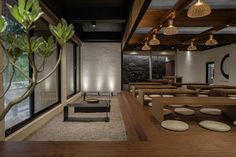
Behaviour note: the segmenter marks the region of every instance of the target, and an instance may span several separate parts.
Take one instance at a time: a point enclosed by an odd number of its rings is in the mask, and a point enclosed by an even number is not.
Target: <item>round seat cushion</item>
[[[236,121],[235,121],[233,123],[236,127]]]
[[[215,108],[203,108],[199,110],[201,111],[200,112],[205,114],[212,115],[221,115],[222,114],[222,110]]]
[[[99,101],[99,99],[91,98],[89,99],[87,99],[86,102],[89,103],[98,103]]]
[[[236,99],[236,97],[229,97],[229,99]]]
[[[147,101],[151,101],[153,99],[149,97],[144,97],[144,100]]]
[[[174,97],[174,95],[162,95],[162,97]]]
[[[152,94],[148,96],[152,98],[157,97],[161,97],[161,95],[156,94]]]
[[[194,108],[202,107],[202,105],[186,105],[189,107],[196,107]]]
[[[171,114],[173,112],[171,110],[167,109],[164,108],[163,111],[163,113],[165,116]]]
[[[173,108],[179,107],[183,107],[185,105],[167,105],[170,107],[175,107]]]
[[[208,95],[206,94],[199,94],[198,97],[208,97]]]
[[[189,129],[189,125],[186,123],[182,121],[176,120],[165,120],[161,122],[161,126],[166,129],[174,131],[185,131]]]
[[[206,129],[208,129],[214,131],[222,132],[226,132],[231,130],[231,127],[228,125],[224,123],[210,120],[204,120],[206,121],[201,121],[199,124],[200,126]]]
[[[152,107],[152,102],[150,102],[149,101],[148,106]]]
[[[230,97],[236,97],[236,95],[232,94],[230,94],[226,96]]]
[[[195,113],[195,111],[191,109],[185,108],[176,108],[175,107],[174,112],[181,115],[185,115],[189,116],[190,115],[194,115]]]

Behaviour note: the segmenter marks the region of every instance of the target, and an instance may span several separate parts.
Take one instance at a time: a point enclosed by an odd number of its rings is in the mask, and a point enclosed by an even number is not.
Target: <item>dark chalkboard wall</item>
[[[129,55],[123,55],[123,70],[122,68],[123,74],[123,84],[126,84],[130,82],[144,82],[149,80],[149,56],[145,56]],[[163,78],[161,77],[165,75],[165,61],[166,57],[162,56],[152,56],[152,75],[153,79],[158,79]]]
[[[139,82],[148,81],[149,79],[149,56],[142,56],[128,55],[124,55],[123,58],[123,84],[126,84],[130,82]]]

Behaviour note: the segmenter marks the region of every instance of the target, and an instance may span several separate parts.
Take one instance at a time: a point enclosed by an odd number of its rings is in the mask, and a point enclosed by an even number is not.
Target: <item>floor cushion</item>
[[[199,110],[201,111],[200,112],[205,114],[212,115],[221,115],[222,114],[222,110],[215,108],[203,108]]]
[[[174,131],[185,131],[189,129],[189,125],[186,123],[182,121],[176,120],[165,120],[161,122],[161,126],[166,129]]]
[[[174,95],[162,95],[162,97],[174,97]]]
[[[167,105],[170,107],[175,107],[173,108],[178,107],[183,107],[185,105]]]
[[[144,97],[144,100],[147,101],[151,101],[153,99],[149,97]]]
[[[86,100],[86,102],[91,103],[98,103],[99,101],[99,99],[91,98],[90,98]]]
[[[164,108],[163,111],[165,113],[163,113],[165,116],[171,114],[173,112],[171,110],[167,109]]]
[[[208,95],[206,94],[199,94],[198,97],[208,97]]]
[[[194,108],[202,107],[202,105],[186,105],[189,107],[196,107]]]
[[[236,127],[236,121],[235,121],[233,123]]]
[[[230,129],[232,128],[228,125],[224,123],[210,120],[204,120],[206,121],[201,121],[199,124],[200,126],[206,129],[208,129],[213,131],[224,132],[232,130]]]
[[[149,101],[148,106],[152,107],[152,102],[150,102]]]
[[[148,96],[152,98],[157,97],[161,97],[161,95],[156,94],[152,94]]]
[[[195,113],[195,111],[191,109],[185,108],[176,108],[175,107],[174,112],[178,114],[190,116],[188,115],[194,115]]]

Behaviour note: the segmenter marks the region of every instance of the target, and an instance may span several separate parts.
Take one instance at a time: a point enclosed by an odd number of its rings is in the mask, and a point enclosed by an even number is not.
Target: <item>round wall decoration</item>
[[[220,65],[220,70],[224,78],[229,79],[229,74],[226,73],[224,67],[225,62],[226,62],[230,55],[228,54],[226,54],[222,59]]]

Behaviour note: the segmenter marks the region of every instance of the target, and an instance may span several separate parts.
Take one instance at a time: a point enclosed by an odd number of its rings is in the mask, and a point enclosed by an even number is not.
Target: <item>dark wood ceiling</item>
[[[195,43],[198,47],[199,50],[203,50],[219,46],[230,44],[236,42],[236,1],[234,0],[217,1],[211,0],[203,0],[208,3],[209,3],[212,8],[212,13],[206,17],[198,18],[194,19],[187,17],[187,8],[184,4],[189,4],[196,0],[164,0],[166,1],[158,0],[152,0],[151,4],[140,21],[138,26],[136,30],[132,35],[132,36],[124,50],[130,51],[131,50],[142,47],[142,45],[147,38],[147,37],[151,38],[150,34],[155,26],[161,25],[166,26],[167,24],[166,17],[168,20],[169,13],[174,11],[176,13],[176,17],[174,20],[174,25],[180,29],[180,33],[176,35],[169,36],[163,35],[161,28],[159,31],[157,36],[161,43],[160,45],[152,47],[152,50],[174,50],[172,49],[186,50],[190,43],[193,38],[196,38]],[[214,36],[218,41],[218,45],[210,47],[204,45],[205,41],[209,38],[209,34],[212,30],[216,30]],[[228,28],[227,25],[231,25]],[[229,31],[223,31],[227,29]],[[217,33],[221,31],[221,33]]]
[[[82,41],[121,41],[122,35],[128,18],[129,12],[133,2],[133,0],[65,0],[61,1],[55,0],[42,0],[58,17],[62,17],[74,25],[76,30],[76,34],[79,36]],[[92,23],[94,20],[96,23],[96,28],[92,27]]]

